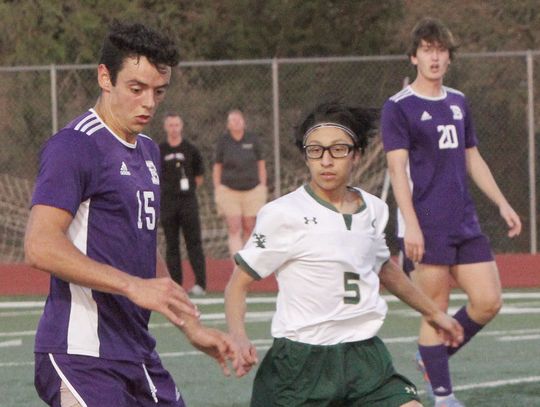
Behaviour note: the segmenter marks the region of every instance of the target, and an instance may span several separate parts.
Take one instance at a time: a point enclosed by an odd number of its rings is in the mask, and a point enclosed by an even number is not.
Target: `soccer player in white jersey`
[[[50,292],[37,331],[35,345],[35,385],[40,397],[50,406],[109,407],[157,406],[182,407],[184,402],[172,378],[162,365],[148,326],[151,311],[159,311],[183,331],[192,344],[216,359],[228,374],[226,360],[234,356],[231,340],[222,332],[204,327],[199,323],[198,312],[181,287],[168,276],[164,263],[157,252],[156,236],[160,205],[159,148],[150,138],[140,133],[153,116],[170,82],[171,70],[179,61],[175,46],[168,38],[140,24],[115,23],[105,39],[97,72],[101,94],[95,106],[74,120],[47,141],[43,149],[25,240],[25,253],[29,264],[51,274]]]
[[[517,236],[521,229],[520,219],[502,194],[480,153],[468,103],[465,94],[442,85],[456,46],[452,34],[440,21],[428,18],[418,23],[413,31],[409,52],[410,60],[417,70],[417,76],[412,84],[387,100],[383,107],[381,120],[382,136],[394,193],[400,212],[398,235],[402,240],[405,271],[412,272],[412,277],[417,286],[438,304],[441,310],[447,310],[452,276],[468,297],[468,304],[460,309],[454,316],[464,328],[465,337],[462,347],[499,312],[502,302],[499,275],[487,237],[481,231],[475,207],[468,190],[468,174],[486,196],[496,204],[502,217],[509,227],[509,237]],[[453,394],[447,358],[459,349],[445,346],[427,320],[423,319],[420,328],[417,362],[427,381],[428,393],[434,392],[436,407],[458,407],[462,405]]]
[[[229,331],[241,349],[242,363],[246,371],[257,362],[256,349],[247,337],[244,324],[246,297],[251,283],[274,273],[278,281],[279,291],[271,329],[274,341],[257,372],[253,388],[251,406],[370,406],[419,406],[416,388],[410,381],[395,371],[389,353],[377,335],[387,313],[387,306],[379,291],[381,281],[388,290],[422,314],[437,329],[448,344],[456,346],[461,340],[461,327],[415,287],[391,259],[384,233],[388,218],[388,207],[382,200],[360,189],[348,186],[350,176],[374,130],[374,111],[351,107],[338,103],[324,103],[309,114],[297,130],[296,143],[303,155],[311,176],[310,181],[296,190],[265,205],[258,214],[254,231],[244,248],[235,255],[237,265],[226,288],[226,313]]]

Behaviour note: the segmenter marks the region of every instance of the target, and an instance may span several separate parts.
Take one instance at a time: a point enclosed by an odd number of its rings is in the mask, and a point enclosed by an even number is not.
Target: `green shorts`
[[[304,406],[333,406],[354,407],[358,406],[395,407],[414,400],[419,400],[415,385],[406,378],[395,371],[390,355],[386,347],[378,337],[362,341],[324,346],[301,343],[282,338],[276,339],[264,358],[257,372],[254,382],[251,403],[251,407],[260,407],[281,406],[285,407]]]

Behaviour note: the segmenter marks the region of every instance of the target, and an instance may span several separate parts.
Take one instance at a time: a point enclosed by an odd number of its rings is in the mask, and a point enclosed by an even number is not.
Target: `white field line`
[[[1,302],[0,303],[0,309],[9,309],[24,308],[22,309],[31,308],[43,308],[45,302],[43,301],[5,301]]]
[[[540,307],[520,307],[516,305],[509,305],[503,304],[503,306],[499,312],[499,315],[510,315],[533,314],[540,314]],[[420,317],[419,313],[411,309],[402,309],[398,310],[389,310],[389,315],[397,315],[405,317]],[[457,307],[449,307],[447,312],[451,315],[455,314],[459,308]]]
[[[506,305],[505,303],[499,313],[501,315],[510,315],[533,314],[540,314],[540,307],[520,307],[516,305]],[[267,311],[263,312],[249,312],[245,315],[247,319],[265,321],[271,319],[274,311]],[[40,315],[42,311],[37,311],[24,311],[4,312],[0,312],[0,318],[5,317],[21,317],[33,315]],[[390,309],[388,313],[390,315],[397,315],[405,317],[417,318],[420,316],[419,313],[411,309],[404,309],[394,310]],[[204,321],[212,321],[224,319],[224,313],[209,313],[207,314],[202,314],[200,318]],[[450,314],[454,314],[460,308],[456,307],[449,307],[448,312]],[[159,324],[154,325],[159,327]]]
[[[508,385],[513,385],[527,383],[531,383],[540,382],[540,376],[531,376],[527,377],[517,378],[512,379],[502,380],[480,383],[476,383],[465,385],[453,386],[454,390],[462,391],[475,389],[482,388],[491,388],[500,387]]]
[[[30,331],[26,331],[6,332],[0,332],[0,337],[11,337],[30,336],[34,336],[36,332],[37,331],[34,330]]]
[[[475,383],[464,385],[453,386],[453,391],[464,391],[485,388],[492,388],[503,387],[509,385],[515,385],[527,383],[531,383],[540,382],[540,376],[530,376],[528,377],[516,378],[504,380],[500,380],[480,383]],[[418,393],[420,395],[426,394],[426,390],[419,390]]]
[[[540,339],[540,334],[536,334],[538,335],[532,335],[512,336],[504,336],[496,339],[499,341],[507,342],[510,341],[521,341],[536,340]]]
[[[25,310],[23,311],[12,311],[0,312],[0,317],[23,317],[33,315],[41,315],[43,312],[43,310]]]
[[[16,339],[12,340],[0,342],[0,348],[14,347],[18,346],[22,346],[22,339]]]
[[[45,301],[0,301],[0,309],[9,309],[20,308],[24,309],[33,308],[43,308]],[[503,293],[502,298],[506,300],[536,299],[540,299],[540,292],[513,292],[511,293]],[[220,297],[218,298],[192,298],[192,302],[198,305],[216,305],[224,303],[224,299]],[[247,304],[256,304],[275,303],[277,297],[273,296],[255,297],[247,297]],[[467,298],[465,294],[461,293],[453,293],[450,297],[451,300],[466,300]],[[388,302],[399,302],[399,299],[392,295],[383,295],[383,298]]]

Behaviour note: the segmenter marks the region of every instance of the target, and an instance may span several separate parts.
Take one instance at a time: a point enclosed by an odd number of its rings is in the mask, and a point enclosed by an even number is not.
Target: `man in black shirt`
[[[182,231],[185,241],[189,259],[195,276],[195,284],[189,293],[196,295],[204,295],[206,288],[206,280],[205,259],[202,246],[201,231],[197,197],[195,191],[203,182],[204,167],[201,154],[195,146],[183,137],[183,121],[177,113],[168,113],[164,120],[164,129],[168,139],[160,145],[162,176],[161,221],[166,240],[166,260],[171,276],[177,283],[182,284],[182,270],[180,250],[180,231]]]

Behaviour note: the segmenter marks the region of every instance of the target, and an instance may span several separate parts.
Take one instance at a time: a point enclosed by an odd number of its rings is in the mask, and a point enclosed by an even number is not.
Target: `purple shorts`
[[[445,235],[424,235],[425,247],[425,252],[421,264],[445,265],[455,265],[476,263],[493,261],[494,257],[490,245],[488,238],[482,234],[476,236],[459,239]],[[405,256],[404,245],[403,239],[399,238],[401,265],[404,271],[408,274],[415,269],[412,261]]]
[[[81,406],[96,407],[110,406],[121,407],[148,407],[152,406],[185,407],[185,404],[170,374],[164,368],[159,360],[152,361],[145,364],[125,361],[106,360],[94,357],[79,355],[35,353],[35,387],[40,397],[49,405],[55,407],[60,407],[60,386],[62,380],[78,401]]]

